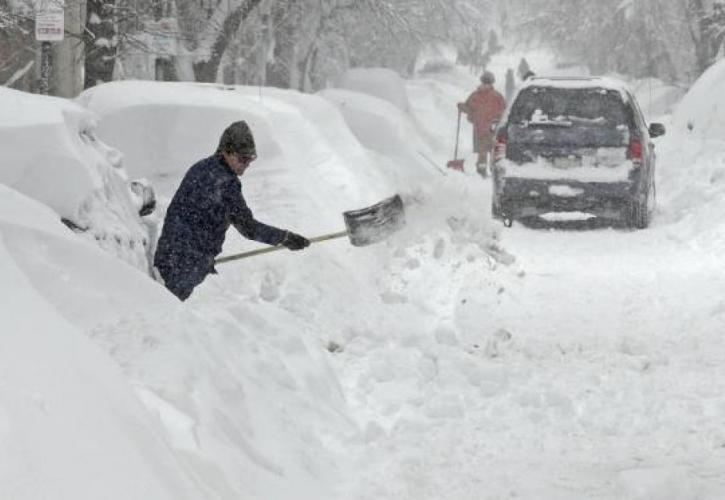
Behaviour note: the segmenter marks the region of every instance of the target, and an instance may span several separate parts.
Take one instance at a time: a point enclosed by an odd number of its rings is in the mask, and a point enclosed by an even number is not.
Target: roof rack
[[[530,78],[530,80],[536,80],[571,81],[571,80],[578,81],[589,81],[598,80],[602,77],[590,76],[548,76],[550,77],[544,76],[535,76]]]

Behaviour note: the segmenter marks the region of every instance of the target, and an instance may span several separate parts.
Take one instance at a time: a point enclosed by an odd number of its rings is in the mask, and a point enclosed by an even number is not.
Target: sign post
[[[56,41],[62,41],[64,36],[64,9],[62,0],[39,0],[36,7],[35,28],[35,36],[36,40],[41,42],[40,63],[40,78],[39,93],[46,95],[49,93],[50,79],[52,72],[51,47],[51,42]]]

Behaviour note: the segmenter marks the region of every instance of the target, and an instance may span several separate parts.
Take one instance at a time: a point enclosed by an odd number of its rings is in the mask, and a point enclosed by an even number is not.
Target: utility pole
[[[40,53],[40,78],[39,91],[41,94],[48,95],[50,90],[50,81],[53,71],[53,67],[51,53],[51,42],[56,41],[62,41],[64,34],[64,10],[62,2],[51,0],[41,0],[38,4],[38,8],[35,19],[35,36],[36,40],[41,42]]]
[[[47,41],[41,41],[40,66],[40,81],[38,90],[40,94],[49,95],[50,79],[52,72],[51,42]]]

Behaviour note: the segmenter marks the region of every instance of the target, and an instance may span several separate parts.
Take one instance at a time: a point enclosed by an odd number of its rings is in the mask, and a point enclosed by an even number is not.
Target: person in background
[[[506,73],[505,86],[505,98],[507,102],[510,102],[516,89],[516,85],[515,80],[514,73],[513,69],[509,68]]]
[[[202,282],[209,273],[216,273],[213,260],[221,251],[227,230],[231,224],[246,238],[272,245],[282,245],[291,250],[299,250],[309,246],[310,241],[301,235],[261,223],[254,218],[243,197],[239,178],[256,158],[256,147],[252,133],[245,121],[237,121],[228,126],[222,134],[216,151],[213,155],[199,161],[187,171],[168,208],[154,258],[154,265],[167,289],[183,301],[190,296],[194,288]]]
[[[493,122],[500,120],[506,105],[504,97],[494,89],[495,78],[492,72],[485,71],[480,78],[481,85],[469,95],[465,102],[458,103],[458,109],[467,115],[467,120],[473,124],[474,142],[474,149],[478,155],[476,169],[482,176],[486,177],[488,172],[488,158],[493,148],[493,137],[494,133],[491,128]]]

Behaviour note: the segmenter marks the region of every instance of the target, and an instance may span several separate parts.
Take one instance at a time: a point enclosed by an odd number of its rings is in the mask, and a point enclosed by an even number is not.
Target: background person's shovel
[[[455,143],[454,158],[447,163],[447,168],[463,172],[464,170],[464,159],[458,159],[458,153],[459,139],[461,124],[461,118],[462,112],[459,108],[458,114]]]
[[[404,209],[402,199],[397,194],[372,206],[343,213],[346,230],[310,238],[310,242],[314,243],[348,236],[352,246],[366,246],[383,240],[403,227],[405,223]],[[231,261],[280,250],[287,248],[279,245],[221,257],[215,260],[215,264]]]

